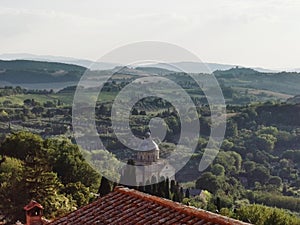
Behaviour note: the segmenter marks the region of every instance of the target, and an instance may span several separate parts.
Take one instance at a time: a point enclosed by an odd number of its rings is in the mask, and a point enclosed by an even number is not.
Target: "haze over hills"
[[[234,65],[224,64],[199,62],[176,62],[172,63],[172,66],[165,64],[160,63],[156,64],[151,64],[144,67],[148,66],[160,68],[171,70],[178,72],[182,72],[181,71],[189,73],[210,73],[219,70],[227,70],[238,67],[242,67],[244,66]],[[278,71],[255,67],[254,69],[259,72],[267,72],[265,73],[274,72],[280,72]]]
[[[0,59],[5,60],[14,60],[19,59],[41,61],[58,62],[77,65],[85,67],[89,67],[92,65],[93,70],[106,70],[115,68],[117,66],[121,66],[121,64],[108,62],[95,62],[91,60],[83,59],[79,59],[71,57],[67,57],[46,55],[39,55],[23,53],[15,53],[17,54],[11,53],[13,54],[0,54]],[[209,71],[226,70],[237,67],[244,67],[240,65],[236,65],[213,63],[186,62],[173,62],[172,65],[186,72],[191,73],[205,73]],[[291,69],[273,70],[264,68],[256,67],[252,68],[260,72],[270,72],[289,71],[293,71],[300,72],[300,68],[296,69],[290,68]],[[143,67],[156,67],[170,70],[170,66],[163,64],[160,63],[156,64],[150,64]],[[173,66],[171,70],[176,70]]]
[[[18,60],[6,61],[0,60],[0,78],[1,86],[14,86],[18,85],[26,88],[35,89],[58,89],[77,84],[82,75],[86,71],[86,67],[76,65],[54,62],[46,62],[27,60]],[[214,64],[217,69],[214,73],[219,83],[227,87],[269,91],[293,96],[299,95],[300,85],[300,75],[295,72],[262,72],[249,68],[234,67],[226,70],[220,70],[227,68],[227,65]],[[143,77],[151,75],[158,75],[170,77],[180,82],[184,78],[180,76],[177,70],[168,66],[164,68],[165,64],[153,64],[140,67],[114,67],[113,69],[102,71],[95,71],[95,79],[103,78],[103,76],[109,76],[113,74],[118,75],[119,79],[135,79],[135,77]],[[179,68],[188,68],[192,71],[197,71],[202,69],[208,71],[204,64],[200,64],[188,62],[177,63]]]
[[[39,55],[23,53],[19,53],[21,54],[0,54],[0,59],[5,60],[29,60],[40,61],[53,62],[57,62],[69,64],[72,64],[84,67],[90,67],[93,63],[93,69],[99,70],[103,70],[112,69],[117,66],[120,66],[120,64],[113,63],[107,62],[94,62],[90,60],[84,59],[80,59],[69,57],[56,56],[46,55]]]

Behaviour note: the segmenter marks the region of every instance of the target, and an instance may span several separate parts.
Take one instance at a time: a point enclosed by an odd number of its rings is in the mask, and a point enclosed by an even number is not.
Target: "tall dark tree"
[[[142,182],[140,182],[138,188],[139,191],[144,192],[145,192],[145,184],[144,186]]]
[[[175,180],[171,180],[171,183],[170,190],[172,194],[174,193],[176,188],[176,184]]]
[[[165,198],[165,189],[166,181],[164,177],[162,177],[161,176],[160,181],[158,184],[158,196],[161,197]]]
[[[182,187],[180,187],[179,196],[179,202],[182,202],[184,197],[184,192]]]
[[[179,202],[179,192],[177,191],[175,191],[173,195],[172,200],[176,202]]]
[[[167,178],[165,184],[165,198],[170,199],[170,187],[169,178]]]
[[[218,211],[219,213],[221,209],[221,201],[220,197],[217,197],[216,200],[216,207]]]
[[[146,183],[145,188],[145,192],[149,194],[152,194],[152,187],[149,180],[147,180]]]
[[[183,194],[183,190],[181,190],[180,186],[179,188],[179,183],[174,181],[175,185],[174,188],[174,192],[172,200],[177,202],[181,202],[182,200],[182,196],[184,195],[181,195],[181,191]]]
[[[110,181],[104,176],[102,176],[101,183],[99,188],[98,193],[100,196],[101,197],[106,195],[112,191],[112,189]]]
[[[155,175],[154,174],[151,178],[152,193],[153,195],[157,195],[158,193],[158,188],[157,179]]]
[[[190,191],[188,187],[185,192],[185,198],[190,198]]]

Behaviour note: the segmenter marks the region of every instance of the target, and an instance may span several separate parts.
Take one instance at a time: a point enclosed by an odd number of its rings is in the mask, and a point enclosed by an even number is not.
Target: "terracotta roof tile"
[[[31,200],[29,204],[27,204],[24,208],[25,211],[28,211],[35,207],[37,207],[41,209],[43,209],[43,206],[35,201],[33,200]]]
[[[96,224],[101,225],[120,225],[124,224],[129,225],[134,224],[141,225],[176,224],[181,225],[185,224],[198,225],[227,225],[231,224],[240,225],[246,225],[246,223],[206,211],[197,209],[193,207],[183,205],[169,200],[150,195],[134,190],[122,187],[117,187],[114,191],[92,203],[85,206],[65,216],[52,221],[49,225],[92,225]]]

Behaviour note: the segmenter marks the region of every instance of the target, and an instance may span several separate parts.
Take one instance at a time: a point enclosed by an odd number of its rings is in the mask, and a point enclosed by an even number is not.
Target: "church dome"
[[[158,151],[159,149],[158,145],[153,141],[150,135],[146,138],[145,138],[139,147],[139,150],[142,151],[151,151],[155,150]]]

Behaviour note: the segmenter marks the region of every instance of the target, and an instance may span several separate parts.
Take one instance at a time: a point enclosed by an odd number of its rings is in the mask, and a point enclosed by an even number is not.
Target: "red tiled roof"
[[[187,206],[165,199],[150,195],[134,190],[122,187],[116,187],[114,191],[92,203],[85,206],[65,216],[52,221],[49,225],[97,225],[107,224],[111,225],[118,224],[130,225],[131,224],[147,225],[162,224],[180,224],[203,225],[227,225],[231,224],[238,225],[246,225],[246,223],[206,211],[197,209],[193,207]]]
[[[31,200],[29,204],[24,207],[24,210],[27,211],[31,210],[32,208],[37,207],[41,209],[43,209],[43,206],[35,201],[33,200]]]

